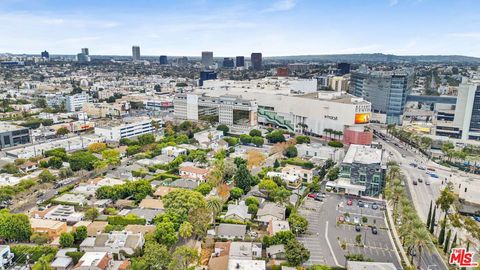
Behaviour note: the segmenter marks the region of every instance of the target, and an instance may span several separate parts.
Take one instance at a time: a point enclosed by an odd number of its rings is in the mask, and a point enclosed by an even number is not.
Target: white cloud
[[[286,11],[293,9],[296,5],[296,0],[280,0],[273,3],[270,7],[265,10],[265,12],[269,12]]]

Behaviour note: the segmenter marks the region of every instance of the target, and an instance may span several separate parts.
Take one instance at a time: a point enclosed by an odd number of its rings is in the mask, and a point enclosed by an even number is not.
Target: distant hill
[[[307,55],[289,56],[267,57],[265,59],[275,60],[298,61],[314,61],[337,62],[402,62],[435,63],[480,63],[480,58],[458,55],[429,55],[407,56],[402,56],[389,54],[375,53],[370,54],[342,54],[320,55]]]

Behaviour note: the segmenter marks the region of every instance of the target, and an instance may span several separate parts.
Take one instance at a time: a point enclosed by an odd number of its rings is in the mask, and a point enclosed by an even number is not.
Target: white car
[[[354,222],[355,224],[359,224],[360,222],[360,221],[359,217],[354,217]]]

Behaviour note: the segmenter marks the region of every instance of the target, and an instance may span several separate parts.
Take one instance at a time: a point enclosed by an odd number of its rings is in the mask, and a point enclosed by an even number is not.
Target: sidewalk
[[[406,267],[410,267],[411,265],[407,255],[402,244],[396,228],[394,223],[392,210],[390,204],[389,206],[388,202],[386,203],[387,223],[388,229],[390,230],[391,234],[393,237],[394,243],[397,250],[397,256],[400,255],[401,259],[399,258],[400,261],[404,262]]]

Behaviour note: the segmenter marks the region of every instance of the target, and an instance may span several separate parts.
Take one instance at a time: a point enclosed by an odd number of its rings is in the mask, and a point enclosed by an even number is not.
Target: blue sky
[[[199,55],[202,50],[214,50],[214,56],[248,55],[252,52],[260,51],[266,56],[347,53],[372,53],[376,52],[406,55],[435,54],[456,54],[480,57],[480,0],[176,0],[130,0],[0,0],[0,52],[23,53],[38,53],[45,49],[54,54],[75,54],[83,47],[89,47],[91,54],[131,55],[131,45],[140,45],[142,55]]]

